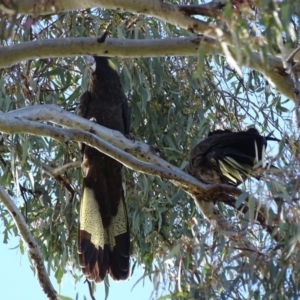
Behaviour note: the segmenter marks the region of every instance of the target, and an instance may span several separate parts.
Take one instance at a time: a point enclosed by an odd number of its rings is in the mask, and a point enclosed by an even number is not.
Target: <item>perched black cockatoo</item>
[[[122,184],[122,166],[119,162],[84,144],[80,144],[82,156],[82,162],[81,166],[83,179],[83,186],[80,207],[80,216],[78,234],[78,243],[79,263],[85,276],[91,281],[102,282],[108,272],[114,280],[123,280],[128,278],[130,269],[130,241],[128,221]],[[95,56],[97,57],[85,57],[86,61],[90,68],[90,76],[89,89],[81,97],[77,112],[81,116],[111,129],[117,130],[124,134],[129,135],[129,112],[127,100],[122,90],[119,76],[111,59]]]
[[[190,174],[205,183],[212,184],[228,184],[237,186],[243,182],[246,178],[253,177],[259,179],[265,167],[263,163],[265,150],[268,140],[280,141],[275,138],[261,136],[254,127],[246,131],[236,132],[232,132],[228,129],[224,130],[218,130],[209,133],[208,137],[195,146],[192,150],[190,156],[189,163],[186,170]],[[270,168],[276,168],[271,165]]]

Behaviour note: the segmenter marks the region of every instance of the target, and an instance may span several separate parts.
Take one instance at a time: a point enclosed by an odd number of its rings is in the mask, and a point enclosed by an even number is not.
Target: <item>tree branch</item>
[[[88,131],[92,131],[94,126],[100,128],[105,132],[110,132],[110,136],[109,140],[118,139],[117,136],[122,137],[122,141],[118,141],[122,144],[124,151],[116,147],[92,133],[73,129],[64,129],[41,123],[28,120],[24,118],[16,117],[14,113],[0,114],[0,130],[3,132],[12,134],[21,133],[26,133],[38,136],[48,136],[64,144],[73,141],[82,142],[97,149],[107,155],[117,160],[129,168],[144,173],[158,176],[169,180],[173,180],[176,184],[188,190],[203,193],[203,191],[209,190],[207,185],[200,182],[195,178],[187,174],[178,168],[173,166],[157,156],[156,156],[157,165],[138,160],[133,156],[125,151],[131,146],[134,146],[134,150],[144,157],[146,156],[138,147],[144,143],[139,142],[137,147],[136,142],[127,139],[119,132],[106,128],[82,118],[74,114],[65,112],[60,114],[59,118],[64,118],[65,113],[69,115],[73,120],[83,121],[89,123],[89,127]],[[147,152],[147,159],[151,156]],[[155,157],[153,153],[151,157]]]
[[[208,15],[210,9],[212,17],[213,12],[223,8],[227,2],[226,0],[212,1],[205,4],[186,6],[188,5],[178,5],[158,0],[142,0],[138,1],[134,0],[88,0],[84,1],[76,0],[63,0],[58,2],[46,1],[37,2],[34,0],[17,0],[15,1],[7,0],[6,5],[2,4],[0,8],[8,13],[13,15],[17,13],[22,14],[41,15],[54,14],[97,7],[108,9],[125,11],[138,14],[149,15],[160,20],[171,24],[195,33],[201,33],[209,37],[220,39],[218,26],[205,22],[191,16],[201,13],[199,12],[204,12]],[[222,41],[231,46],[235,46],[231,33],[224,30],[222,32]],[[261,38],[252,38],[248,35],[247,40],[247,44],[251,43],[256,47],[260,44]],[[217,15],[213,17],[220,17]]]
[[[218,48],[218,43],[213,39],[202,36],[196,37],[179,38],[163,39],[146,39],[140,40],[126,39],[106,38],[105,42],[99,43],[98,41],[99,37],[58,38],[46,40],[40,40],[20,43],[0,48],[0,68],[9,67],[18,62],[24,60],[48,58],[78,56],[85,54],[88,55],[99,55],[112,57],[116,56],[123,57],[159,57],[185,55],[189,56],[194,56],[198,54],[199,46],[204,47],[205,52],[210,52],[214,46]]]
[[[28,248],[28,253],[34,264],[38,279],[40,285],[45,293],[48,297],[48,299],[54,300],[58,299],[57,294],[55,290],[52,285],[43,262],[43,259],[39,249],[38,245],[28,229],[28,228],[23,216],[2,186],[0,186],[0,198],[14,220],[17,227],[20,235],[22,239],[26,244]]]
[[[54,169],[46,164],[39,162],[39,164],[38,164],[47,175],[53,178],[58,182],[60,183],[62,187],[66,188],[70,194],[70,202],[72,202],[74,198],[75,192],[76,192],[69,182],[68,183],[60,174],[64,171],[62,170],[66,170],[80,166],[80,162],[70,163]],[[31,156],[33,155],[28,154],[29,160],[34,163],[36,163],[36,160]]]
[[[226,193],[235,196],[241,195],[244,191],[229,185],[212,185],[204,184],[156,155],[151,146],[142,142],[129,140],[124,135],[117,131],[109,129],[64,110],[60,106],[54,105],[34,105],[36,106],[27,107],[4,114],[0,115],[0,130],[4,130],[2,127],[1,119],[4,115],[14,117],[8,121],[9,126],[7,126],[8,130],[12,130],[12,124],[14,124],[14,120],[20,120],[24,119],[23,122],[27,120],[34,121],[32,124],[31,132],[24,125],[19,125],[22,131],[25,129],[27,133],[37,134],[43,137],[43,132],[39,132],[35,127],[43,125],[35,122],[47,121],[62,126],[84,130],[85,132],[81,132],[82,136],[88,135],[94,138],[86,141],[103,153],[104,147],[111,147],[111,153],[105,152],[108,155],[118,160],[132,169],[145,173],[159,176],[170,180],[175,184],[186,190],[193,195],[198,195],[208,202],[214,200],[218,201],[219,195]],[[256,207],[260,207],[260,212],[266,219],[267,213],[267,209],[260,204],[256,203]],[[58,130],[59,128],[43,124],[44,128],[49,128],[49,130]],[[115,151],[119,151],[119,159],[114,155]],[[14,133],[19,133],[18,129],[14,129]],[[68,132],[61,131],[63,135]],[[102,146],[98,145],[99,140]],[[69,136],[65,139],[71,139]],[[133,156],[138,158],[134,160]]]
[[[232,195],[240,195],[242,191],[232,186],[222,185],[209,185],[202,183],[195,178],[187,174],[178,168],[171,165],[153,153],[148,145],[126,139],[120,132],[108,129],[71,113],[66,112],[56,105],[39,105],[25,108],[13,112],[0,114],[0,130],[11,134],[24,132],[38,136],[47,136],[57,140],[62,143],[67,143],[72,140],[86,143],[120,162],[130,169],[167,179],[183,189],[194,198],[197,205],[209,221],[231,239],[238,243],[239,247],[248,253],[250,252],[256,259],[262,255],[246,238],[246,232],[238,230],[227,221],[214,206],[211,200],[216,193],[228,193]],[[49,121],[53,123],[75,128],[82,128],[89,132],[74,129],[67,129],[40,123],[36,121]],[[129,153],[131,153],[143,159],[143,161],[137,159]],[[96,134],[106,139],[104,140],[95,135]]]
[[[204,215],[213,226],[223,235],[227,237],[230,241],[235,242],[240,251],[242,255],[247,257],[251,256],[255,263],[259,258],[259,271],[266,279],[269,271],[267,265],[269,258],[258,250],[249,240],[247,237],[247,232],[246,228],[240,229],[230,223],[230,221],[226,220],[222,214],[215,208],[213,203],[209,203],[202,201],[202,199],[197,196],[193,196],[195,202]]]
[[[0,130],[7,133],[27,133],[39,136],[48,136],[57,140],[63,144],[72,141],[83,142],[95,148],[109,156],[117,160],[129,168],[140,172],[157,176],[170,180],[175,184],[179,186],[193,194],[201,194],[206,193],[209,195],[219,192],[227,192],[236,196],[240,195],[242,191],[232,186],[224,185],[210,185],[202,183],[192,176],[184,172],[156,155],[151,147],[145,143],[128,139],[120,132],[107,128],[64,110],[60,106],[54,105],[35,105],[6,113],[0,114]],[[81,129],[85,131],[80,130],[64,129],[40,123],[42,121],[49,122],[70,128]]]
[[[74,10],[78,10],[96,7],[100,7],[108,9],[120,9],[129,12],[138,14],[149,15],[163,21],[193,32],[204,33],[209,36],[217,38],[217,34],[215,30],[217,27],[195,18],[180,10],[181,7],[177,5],[159,0],[138,0],[140,1],[132,0],[88,0],[84,1],[76,0],[72,1],[68,0],[58,1],[54,5],[52,1],[41,2],[39,6],[36,1],[32,0],[22,1],[24,0],[20,0],[12,5],[6,5],[6,9],[9,10],[15,8],[14,13],[42,15],[62,12],[66,12]],[[224,31],[223,34],[223,38],[228,44],[232,44],[231,34]]]
[[[78,161],[74,162],[67,163],[61,166],[56,168],[52,168],[51,173],[52,176],[57,176],[67,171],[72,169],[79,168],[80,166],[80,162]]]
[[[251,201],[254,201],[255,216],[255,220],[257,220],[262,227],[267,231],[270,236],[274,238],[278,242],[282,238],[278,231],[279,218],[271,208],[269,208],[269,212],[265,204],[259,203],[257,199],[252,197]],[[227,194],[223,193],[224,195],[219,196],[217,195],[215,196],[216,200],[228,205],[234,209],[238,210],[244,214],[248,213],[249,209],[249,197],[246,198],[242,204],[238,207],[236,207],[236,198],[233,197]],[[272,217],[270,225],[270,215]]]
[[[229,195],[238,196],[244,193],[240,189],[226,185],[209,185],[205,184],[162,159],[153,152],[150,146],[141,142],[129,140],[123,136],[120,132],[109,129],[71,113],[65,111],[60,107],[56,105],[35,105],[4,114],[0,114],[0,130],[9,133],[17,133],[24,132],[41,136],[49,136],[63,143],[67,143],[71,140],[84,142],[113,158],[117,160],[129,168],[141,172],[161,177],[169,180],[186,191],[190,195],[195,199],[201,199],[201,203],[216,201],[221,194],[228,193]],[[260,219],[265,225],[267,222],[267,209],[256,203],[256,208],[259,208],[259,213]],[[47,121],[59,125],[71,128],[81,129],[86,132],[73,129],[64,129],[40,123],[36,121]]]
[[[293,90],[295,102],[295,109],[296,125],[299,131],[300,127],[300,84],[296,67],[298,66],[294,63],[294,58],[300,50],[300,47],[299,47],[293,51],[286,59],[283,59],[283,64],[286,69],[288,74],[290,74],[291,77],[293,82]]]
[[[0,67],[8,67],[22,60],[41,58],[75,56],[82,55],[82,53],[92,55],[103,55],[111,57],[115,56],[126,57],[159,57],[185,55],[188,56],[198,56],[200,47],[206,54],[213,53],[217,53],[222,56],[225,56],[218,40],[213,39],[205,36],[196,36],[198,37],[165,39],[159,40],[136,40],[107,38],[104,43],[99,43],[97,37],[91,38],[70,38],[33,41],[0,48]],[[264,75],[274,87],[294,101],[294,96],[293,89],[294,83],[290,75],[286,73],[281,58],[270,55],[266,56],[267,64],[264,63],[264,59],[257,51],[243,55],[239,64],[248,67],[257,71]],[[232,58],[237,59],[235,54],[231,52]],[[268,70],[264,67],[268,64]]]
[[[195,5],[179,5],[179,10],[189,15],[189,16],[194,15],[199,15],[211,17],[218,19],[220,19],[222,15],[222,11],[221,10],[224,6],[225,5],[220,5],[220,3],[216,1],[210,1],[212,2]]]

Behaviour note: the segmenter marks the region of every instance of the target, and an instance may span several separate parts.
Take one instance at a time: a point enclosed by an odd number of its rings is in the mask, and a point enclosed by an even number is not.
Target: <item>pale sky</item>
[[[0,243],[0,265],[2,270],[0,274],[1,290],[1,299],[19,300],[20,299],[24,300],[47,299],[31,269],[27,254],[22,255],[18,249],[19,237],[12,237],[8,243],[9,244],[4,244],[2,239]],[[143,273],[141,268],[135,270],[133,276],[127,281],[114,282],[110,280],[111,286],[109,292],[108,300],[120,299],[141,300],[148,300],[152,298],[153,285],[149,279],[141,280],[137,282],[140,279]],[[76,285],[71,275],[66,274],[63,279],[60,291],[53,274],[51,278],[52,283],[57,292],[64,296],[75,299],[77,292],[79,295],[78,300],[82,300],[86,295],[86,299],[90,299],[87,284],[83,284],[84,280]],[[98,300],[104,300],[105,298],[104,283],[97,285],[97,290],[94,296]],[[1,232],[3,232],[3,224],[1,227]],[[137,283],[137,284],[133,289],[133,287]]]

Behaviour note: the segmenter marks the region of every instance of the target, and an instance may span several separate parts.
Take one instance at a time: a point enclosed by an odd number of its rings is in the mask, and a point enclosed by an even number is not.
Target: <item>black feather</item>
[[[206,183],[213,184],[219,184],[224,183],[236,186],[243,182],[246,178],[253,177],[259,179],[264,169],[262,162],[267,144],[267,140],[272,140],[279,141],[275,138],[261,136],[254,127],[246,131],[234,132],[227,130],[218,130],[209,133],[207,137],[193,148],[190,155],[189,164],[186,171],[193,176]]]
[[[101,282],[109,272],[115,280],[125,279],[129,277],[130,263],[130,242],[128,222],[122,182],[122,164],[89,146],[81,143],[82,162],[81,166],[83,179],[83,184],[78,235],[78,249],[80,265],[87,279],[97,282]],[[119,76],[111,61],[105,57],[93,57],[91,67],[90,82],[89,89],[81,97],[77,112],[81,116],[111,129],[117,130],[124,134],[129,134],[129,113],[127,100],[122,90]]]

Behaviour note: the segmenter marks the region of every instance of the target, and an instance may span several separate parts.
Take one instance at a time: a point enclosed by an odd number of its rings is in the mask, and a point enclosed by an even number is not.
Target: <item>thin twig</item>
[[[94,293],[92,287],[92,282],[91,282],[87,280],[85,281],[87,284],[89,289],[89,293],[92,300],[96,300],[95,296],[94,298]]]

